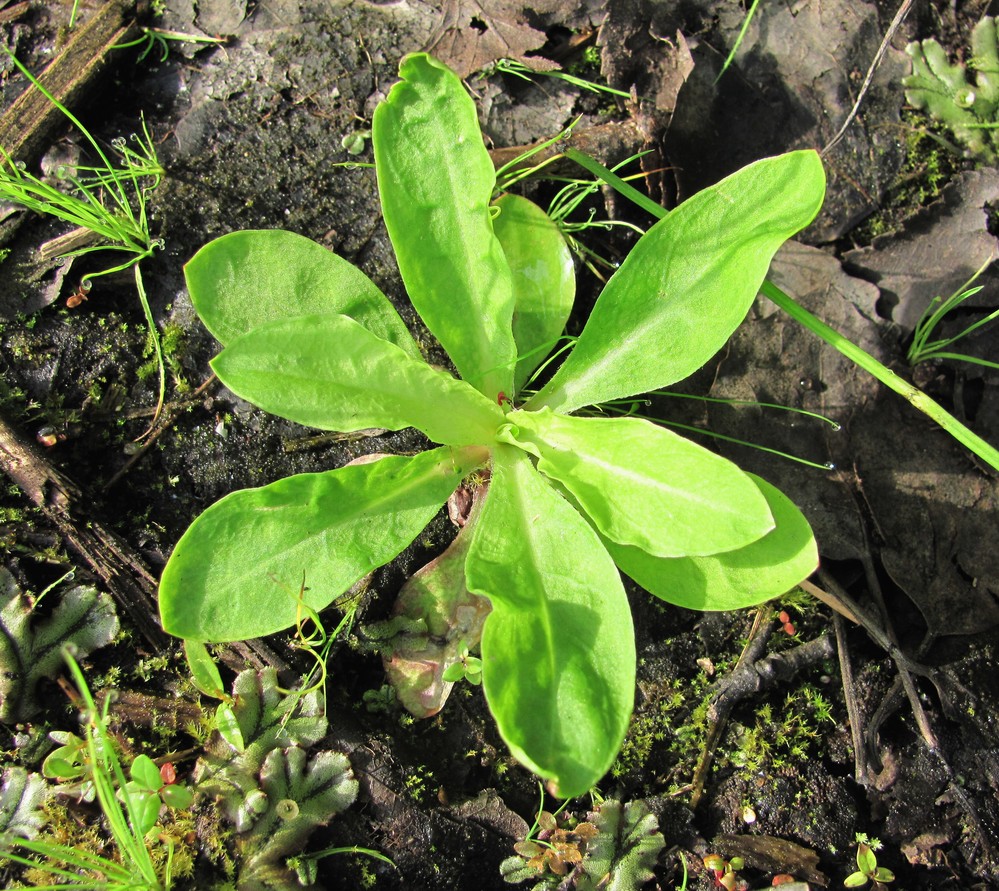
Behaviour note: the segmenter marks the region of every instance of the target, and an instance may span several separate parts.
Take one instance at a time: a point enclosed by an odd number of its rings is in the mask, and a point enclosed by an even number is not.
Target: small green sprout
[[[459,661],[448,667],[442,675],[444,681],[451,682],[456,682],[463,679],[475,686],[481,685],[482,661],[477,657],[469,655],[469,648],[463,642],[459,650]]]
[[[363,153],[367,145],[367,141],[371,136],[371,131],[367,129],[353,131],[343,136],[341,140],[341,147],[349,154],[353,156],[359,155]]]
[[[8,50],[10,61],[80,133],[98,160],[95,166],[60,167],[56,176],[63,181],[63,188],[58,188],[31,173],[23,162],[14,158],[0,145],[0,199],[37,213],[53,217],[94,234],[98,241],[64,253],[65,258],[110,251],[122,255],[104,269],[82,276],[79,289],[66,301],[71,308],[86,299],[94,278],[133,269],[136,290],[143,310],[159,373],[158,399],[153,424],[158,417],[165,397],[165,367],[159,335],[146,294],[140,270],[140,263],[164,245],[152,236],[147,208],[148,197],[158,185],[164,174],[150,132],[143,120],[141,135],[133,134],[134,148],[122,137],[111,141],[119,160],[114,164],[95,138],[77,118]]]
[[[157,47],[160,52],[159,61],[164,62],[168,58],[172,44],[181,43],[216,46],[228,43],[228,38],[194,34],[147,26],[142,26],[142,36],[132,41],[116,45],[114,49],[123,49],[141,45],[142,49],[136,61],[141,62]]]
[[[561,70],[534,70],[516,60],[507,58],[499,60],[483,74],[487,75],[493,73],[508,74],[529,82],[533,82],[532,78],[536,76],[544,76],[562,80],[585,91],[596,93],[604,93],[628,99],[632,98],[630,93],[613,88],[605,84],[599,84]]]
[[[858,869],[844,880],[844,887],[851,888],[863,887],[871,880],[874,889],[883,889],[884,884],[894,881],[895,877],[891,871],[884,867],[879,867],[874,851],[881,849],[881,841],[875,838],[869,838],[863,833],[857,833],[856,838],[858,845],[856,860]]]
[[[140,754],[133,762],[128,781],[107,727],[110,696],[99,710],[70,646],[63,653],[84,704],[85,725],[83,739],[70,733],[59,736],[64,745],[46,759],[47,775],[60,779],[86,779],[101,810],[104,826],[112,840],[116,855],[112,859],[74,846],[42,839],[13,838],[6,835],[0,836],[0,849],[8,860],[23,867],[40,870],[56,879],[73,879],[84,873],[101,876],[100,882],[76,882],[69,887],[140,889],[144,891],[167,891],[171,887],[175,844],[169,837],[153,833],[162,804],[185,809],[191,802],[190,792],[179,785],[174,792],[163,792],[169,784],[151,759]],[[165,860],[153,858],[153,846],[165,845]]]
[[[738,878],[738,871],[744,868],[744,860],[740,857],[734,857],[727,861],[719,854],[711,853],[704,856],[702,862],[712,875],[715,888],[722,888],[726,891],[747,891],[749,884],[743,879]]]
[[[968,299],[981,291],[984,286],[971,286],[993,261],[991,257],[975,274],[946,300],[938,296],[933,299],[917,323],[907,353],[907,359],[910,365],[935,360],[950,360],[967,362],[999,370],[999,363],[993,362],[963,353],[950,352],[947,348],[999,317],[999,308],[965,328],[959,333],[951,337],[931,339],[938,326],[944,318]]]
[[[165,762],[160,768],[148,755],[140,754],[134,759],[130,768],[131,781],[125,785],[125,793],[135,802],[139,816],[139,828],[144,836],[155,826],[161,807],[165,806],[178,810],[188,809],[193,801],[193,792],[187,787],[176,782],[176,772],[171,762]]]

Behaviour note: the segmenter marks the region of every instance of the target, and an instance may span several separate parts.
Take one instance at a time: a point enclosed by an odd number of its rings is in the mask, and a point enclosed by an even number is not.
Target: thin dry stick
[[[147,436],[140,449],[133,454],[129,459],[111,478],[103,487],[103,491],[109,490],[146,454],[149,449],[166,430],[170,428],[182,412],[188,409],[217,379],[213,372],[194,392],[191,398],[180,404],[178,408],[167,416],[160,425]]]
[[[702,795],[715,750],[727,723],[727,719],[736,700],[726,698],[725,694],[747,661],[751,665],[763,655],[772,629],[765,627],[762,609],[758,609],[746,644],[732,672],[719,686],[719,691],[708,709],[708,719],[711,724],[691,785],[692,789],[690,803],[691,809],[696,809]]]
[[[914,0],[904,0],[895,16],[891,22],[871,65],[868,70],[855,102],[840,129],[832,139],[820,152],[823,156],[829,153],[839,142],[857,115],[861,104],[866,96],[878,67],[882,61],[891,42],[911,8]]]
[[[855,758],[855,780],[860,785],[868,785],[867,769],[864,754],[864,741],[860,711],[855,695],[852,671],[843,618],[837,611],[832,616],[837,645],[837,651],[845,702],[849,719]]]
[[[861,623],[870,636],[886,651],[895,663],[898,674],[896,682],[905,692],[924,743],[929,753],[944,772],[947,779],[948,790],[958,803],[973,826],[983,847],[991,855],[994,849],[988,829],[983,822],[974,803],[955,778],[955,774],[940,745],[922,705],[911,674],[919,674],[927,677],[939,688],[932,670],[915,662],[904,655],[898,647],[890,627],[888,631],[876,626],[873,620],[860,609],[826,572],[820,570],[819,575],[825,585],[848,604],[853,612],[861,618]],[[880,601],[880,588],[869,554],[862,561],[871,574],[866,579]],[[875,730],[884,720],[886,711],[892,704],[884,702],[870,722]],[[891,699],[896,693],[892,689],[885,698]]]
[[[140,632],[158,653],[168,647],[168,639],[156,621],[155,589],[156,583],[141,558],[118,536],[91,517],[84,515],[78,506],[85,501],[81,489],[54,468],[33,444],[22,438],[19,432],[0,417],[0,467],[60,532],[68,545],[101,581]]]
[[[691,786],[690,807],[696,808],[702,797],[715,750],[721,738],[730,715],[737,704],[748,697],[757,695],[789,680],[805,669],[830,657],[833,653],[832,639],[828,634],[800,645],[787,652],[763,656],[768,641],[776,625],[763,619],[763,610],[759,610],[749,640],[733,672],[718,684],[718,691],[708,709],[708,719],[711,725]]]
[[[864,540],[864,548],[860,556],[868,589],[878,607],[882,620],[882,626],[895,651],[900,653],[897,636],[889,619],[879,578],[874,567],[866,526],[862,525]],[[927,746],[934,755],[940,757],[940,749],[939,742],[928,720],[910,671],[907,666],[895,662],[904,689],[913,711],[914,717]]]

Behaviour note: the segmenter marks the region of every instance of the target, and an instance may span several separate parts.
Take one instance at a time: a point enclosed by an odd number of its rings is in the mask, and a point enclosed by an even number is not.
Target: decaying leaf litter
[[[92,107],[88,119],[106,140],[137,129],[140,110],[153,128],[168,175],[152,201],[163,245],[145,269],[157,321],[184,331],[174,375],[177,420],[125,477],[105,491],[148,419],[128,415],[154,402],[154,386],[137,375],[144,343],[141,312],[126,285],[108,285],[72,313],[55,303],[27,326],[5,294],[3,411],[21,437],[53,425],[66,437],[44,457],[83,485],[95,512],[156,572],[187,522],[219,495],[296,471],[326,469],[371,452],[405,453],[421,447],[409,433],[331,444],[211,389],[183,411],[180,380],[193,389],[204,380],[214,344],[193,320],[179,269],[202,243],[233,228],[282,226],[310,235],[362,266],[388,294],[401,295],[369,172],[332,167],[349,159],[340,139],[363,129],[404,52],[430,47],[465,75],[503,55],[572,45],[571,31],[594,43],[609,83],[643,99],[610,110],[547,79],[537,88],[499,78],[469,79],[483,99],[484,129],[498,148],[551,136],[582,110],[580,130],[603,125],[601,159],[612,163],[650,145],[661,153],[641,162],[663,201],[673,203],[757,157],[799,147],[822,147],[839,126],[893,11],[864,4],[762,4],[727,74],[714,80],[743,20],[739,5],[719,3],[674,10],[637,2],[568,10],[554,1],[525,18],[515,4],[351,4],[332,9],[277,3],[170,5],[162,26],[236,36],[227,46],[208,52],[184,45],[164,64],[113,59],[98,90],[121,96],[119,117]],[[827,474],[723,442],[718,448],[790,493],[816,529],[828,578],[874,615],[872,592],[879,587],[901,648],[933,674],[917,678],[936,752],[913,726],[912,710],[895,693],[896,664],[860,631],[847,634],[857,703],[872,749],[858,782],[836,663],[822,662],[739,703],[731,715],[698,809],[692,816],[678,790],[691,780],[707,723],[693,712],[713,680],[727,677],[751,628],[747,617],[692,615],[633,602],[643,664],[632,743],[603,792],[650,803],[667,842],[655,872],[662,888],[681,883],[676,850],[743,857],[758,885],[780,871],[833,887],[851,871],[853,832],[866,831],[886,842],[878,860],[892,867],[905,887],[988,887],[995,870],[995,657],[994,480],[929,423],[762,300],[713,368],[689,385],[705,395],[791,405],[829,414],[841,430],[755,407],[658,399],[654,411],[837,467]],[[337,817],[311,847],[368,845],[393,856],[398,868],[368,863],[380,887],[504,887],[497,866],[525,834],[539,803],[530,778],[510,763],[477,698],[460,688],[436,720],[408,726],[399,710],[374,711],[384,679],[378,657],[361,655],[364,622],[386,618],[402,582],[443,550],[454,529],[443,516],[400,560],[373,578],[355,649],[338,649],[330,666],[328,749],[346,752],[360,783],[360,805]],[[853,226],[885,201],[906,157],[902,53],[893,49],[878,72],[858,123],[826,160],[832,186],[822,218],[776,262],[774,278],[808,307],[887,363],[901,362],[905,338],[928,299],[957,287],[995,250],[986,211],[996,192],[989,167],[955,176],[940,200],[891,233],[848,253]],[[63,573],[40,559],[60,560],[61,539],[48,520],[11,513],[3,519],[9,567],[20,584],[37,592]],[[926,385],[989,440],[996,441],[992,371],[943,365],[932,370]],[[4,25],[6,42],[34,69],[68,12],[55,5]],[[149,724],[177,692],[143,681],[140,664],[118,684],[151,697],[131,701],[119,720]],[[275,664],[291,682],[309,667],[279,641],[225,657],[232,668]],[[981,10],[968,8],[958,20],[941,11],[909,22],[910,36],[950,33],[958,46]],[[805,681],[833,701],[833,716],[813,744],[802,731]],[[357,881],[365,867],[358,857],[323,859],[321,884]],[[89,656],[93,675],[135,660],[135,647],[119,643]],[[802,641],[829,631],[831,618],[788,603]],[[58,227],[12,217],[15,247],[59,235]],[[767,726],[812,747],[797,761]],[[54,709],[63,694],[43,680],[38,698]],[[779,629],[767,642],[778,653],[795,643]],[[622,202],[609,197],[612,210],[648,224]],[[24,512],[29,502],[9,493],[3,507]],[[986,331],[976,346],[983,356],[995,340]],[[683,686],[684,702],[674,705],[673,685]],[[157,656],[149,640],[139,662]],[[20,86],[7,82],[5,105]]]

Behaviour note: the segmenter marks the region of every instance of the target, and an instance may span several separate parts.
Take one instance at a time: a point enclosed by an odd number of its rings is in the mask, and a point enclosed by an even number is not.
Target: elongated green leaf
[[[495,171],[483,143],[475,108],[458,77],[441,63],[422,53],[407,56],[399,67],[401,80],[374,112],[372,128],[374,156],[384,218],[411,301],[421,317],[450,355],[461,376],[490,398],[512,393],[516,351],[511,324],[514,303],[510,270],[502,248],[493,231],[489,204],[495,183]]]
[[[590,526],[537,474],[526,454],[502,444],[496,448],[490,490],[475,531],[465,568],[469,590],[488,597],[494,609],[486,621],[481,644],[483,688],[501,735],[519,761],[555,783],[559,794],[568,798],[584,793],[609,769],[627,729],[634,696],[635,670],[634,632],[629,606],[616,568]]]
[[[217,698],[225,698],[226,694],[219,670],[214,660],[203,643],[199,641],[185,640],[184,645],[185,656],[192,681],[197,689],[203,694]]]
[[[502,246],[511,269],[515,302],[513,317],[513,332],[519,356],[515,373],[515,385],[518,392],[548,354],[561,334],[572,309],[575,295],[575,273],[571,254],[565,240],[555,224],[541,208],[525,198],[506,193],[493,204],[501,210],[494,222],[494,231]]]
[[[814,151],[799,151],[755,162],[683,202],[643,236],[602,291],[571,355],[529,407],[546,405],[566,413],[584,406],[651,391],[683,379],[707,362],[743,320],[756,295],[779,245],[814,219],[824,196],[824,171]]]
[[[752,606],[781,595],[809,576],[818,564],[817,547],[807,520],[783,493],[759,477],[750,476],[766,498],[777,527],[760,540],[740,549],[712,556],[671,559],[656,558],[634,547],[627,547],[605,541],[606,546],[620,568],[646,590],[662,599],[686,608],[701,610],[731,610]]]
[[[233,341],[210,363],[221,380],[236,394],[271,413],[312,427],[347,432],[376,427],[396,430],[412,426],[424,432],[433,441],[449,445],[464,445],[488,442],[505,417],[501,409],[468,384],[407,355],[398,347],[377,337],[355,321],[343,315],[323,315],[273,321],[257,327]]]
[[[559,415],[546,408],[535,412],[517,411],[507,414],[508,421],[516,427],[515,439],[538,457],[538,470],[561,483],[602,534],[619,544],[632,545],[661,558],[713,554],[742,547],[762,537],[775,526],[766,501],[750,477],[730,461],[666,429],[638,418],[590,418]]]
[[[417,536],[465,475],[483,459],[482,451],[441,448],[411,457],[385,457],[373,463],[347,466],[330,472],[292,476],[262,488],[237,491],[216,502],[196,519],[176,546],[161,579],[159,601],[163,628],[173,635],[200,641],[233,641],[269,634],[293,626],[303,604],[319,611],[367,573],[396,556]]]
[[[240,335],[268,321],[319,313],[339,313],[353,318],[376,335],[397,345],[414,358],[422,358],[419,349],[392,304],[366,275],[347,261],[306,237],[283,230],[244,230],[221,236],[203,247],[185,266],[184,272],[192,302],[205,325],[224,346]]]

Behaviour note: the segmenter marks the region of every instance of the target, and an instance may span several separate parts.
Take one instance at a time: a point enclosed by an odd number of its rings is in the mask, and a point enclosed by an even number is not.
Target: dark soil
[[[238,228],[283,228],[306,234],[360,266],[395,302],[417,332],[379,214],[373,171],[349,166],[341,138],[366,126],[405,52],[430,47],[464,75],[492,59],[490,39],[503,32],[510,52],[538,52],[643,98],[639,104],[593,96],[551,79],[533,87],[508,77],[469,78],[492,148],[553,136],[579,113],[582,128],[619,121],[601,155],[613,161],[644,148],[649,192],[669,205],[759,157],[827,143],[843,122],[894,12],[894,4],[820,0],[762,3],[726,74],[717,76],[743,22],[743,5],[721,0],[500,3],[423,3],[170,0],[162,27],[233,36],[223,48],[176,45],[166,60],[118,49],[73,109],[104,143],[135,131],[144,115],[167,173],[151,200],[154,233],[165,246],[142,265],[153,313],[169,340],[168,429],[130,465],[156,396],[144,321],[130,278],[98,280],[85,303],[65,305],[88,261],[27,275],[14,261],[64,229],[19,212],[0,221],[10,258],[0,266],[0,413],[27,440],[49,427],[57,438],[43,458],[82,486],[82,514],[116,533],[156,577],[183,530],[200,511],[228,492],[300,472],[330,469],[369,452],[405,453],[422,445],[412,430],[340,443],[257,411],[215,383],[192,399],[218,346],[197,320],[185,291],[181,265],[206,241]],[[659,889],[680,888],[686,861],[689,889],[715,887],[700,861],[708,852],[744,857],[750,888],[785,872],[815,887],[839,887],[854,867],[856,832],[881,839],[880,861],[905,889],[999,889],[999,480],[911,407],[761,299],[727,348],[681,391],[821,411],[840,428],[772,409],[660,398],[650,411],[835,468],[824,471],[718,439],[718,450],[778,485],[802,507],[815,530],[824,561],[818,587],[848,594],[888,629],[893,651],[800,592],[757,613],[696,614],[631,591],[640,662],[634,725],[602,795],[647,802],[666,840],[655,874]],[[913,324],[933,296],[951,294],[997,249],[990,222],[999,173],[944,154],[915,131],[928,123],[904,114],[905,41],[934,35],[957,54],[987,3],[917,3],[874,78],[857,120],[826,158],[830,194],[819,220],[776,260],[773,276],[804,305],[929,393],[993,444],[999,441],[999,382],[992,370],[955,362],[910,369],[903,358]],[[348,754],[361,787],[357,803],[311,837],[310,850],[357,845],[386,853],[396,865],[341,854],[320,860],[318,887],[503,889],[498,867],[535,818],[539,785],[506,752],[477,688],[459,684],[439,716],[418,722],[381,695],[385,673],[364,629],[388,617],[403,580],[444,549],[455,530],[442,513],[415,546],[372,578],[355,630],[331,652],[328,688],[329,748]],[[182,728],[199,709],[178,645],[145,638],[123,615],[125,635],[84,662],[95,689],[117,687],[116,728],[130,747],[173,758],[183,779],[199,750]],[[0,491],[2,561],[23,589],[39,592],[73,567],[77,584],[99,580],[20,488]],[[35,71],[63,39],[69,9],[56,2],[33,2],[0,9],[2,41]],[[32,730],[77,730],[65,693],[46,680],[31,725],[9,726],[4,758],[36,771],[41,751],[23,747]],[[271,660],[291,685],[311,664],[284,636],[255,651],[225,654],[226,672]],[[749,640],[757,657],[787,655],[788,672],[723,687]],[[191,888],[223,887],[226,841],[200,851]],[[701,792],[694,780],[713,721],[706,705],[720,692],[728,709]],[[912,661],[918,716],[899,685],[898,652]],[[996,306],[999,279],[989,271],[972,313]],[[857,701],[865,751],[854,751],[846,695]],[[999,357],[995,329],[984,329],[967,351]],[[597,210],[648,222],[610,195]],[[4,108],[25,86],[11,73],[2,86]],[[51,157],[79,138],[63,130],[49,140]],[[584,277],[576,330],[597,285]],[[611,257],[627,253],[627,238],[599,245]],[[202,830],[214,815],[208,802],[199,805]],[[582,818],[592,802],[576,801],[568,808]],[[323,618],[331,629],[343,615],[333,608]],[[775,618],[787,610],[794,636]]]

